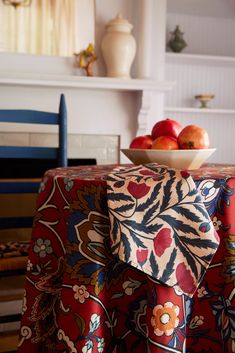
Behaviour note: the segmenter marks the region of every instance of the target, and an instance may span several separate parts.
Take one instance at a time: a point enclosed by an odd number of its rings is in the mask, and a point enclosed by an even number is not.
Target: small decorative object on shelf
[[[95,55],[94,45],[90,43],[86,49],[78,53],[74,53],[75,59],[75,65],[85,70],[87,76],[93,76],[93,65],[97,58],[96,53]]]
[[[174,52],[180,53],[187,45],[183,37],[184,33],[180,31],[180,28],[178,24],[173,32],[171,32],[171,37],[168,43],[169,48]]]
[[[210,101],[216,96],[212,95],[205,94],[201,95],[197,95],[196,94],[195,99],[197,99],[201,104],[200,108],[208,108],[208,105],[207,105],[209,101]]]
[[[135,39],[132,35],[131,32],[133,25],[123,18],[121,14],[118,14],[115,18],[108,22],[106,26],[106,31],[102,40],[101,48],[107,71],[107,76],[109,77],[130,78],[130,69],[136,53],[136,43]]]

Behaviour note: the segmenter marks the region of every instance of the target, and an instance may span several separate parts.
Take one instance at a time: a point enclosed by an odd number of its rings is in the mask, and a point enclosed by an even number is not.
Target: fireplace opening
[[[15,178],[15,179],[22,178],[41,178],[47,170],[59,167],[58,166],[57,161],[53,159],[34,159],[20,158],[10,159],[0,158],[0,178],[4,179]],[[68,166],[96,165],[97,163],[96,158],[68,158]]]

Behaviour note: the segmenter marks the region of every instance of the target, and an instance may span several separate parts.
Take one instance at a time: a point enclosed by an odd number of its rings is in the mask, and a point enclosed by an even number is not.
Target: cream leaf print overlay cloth
[[[219,238],[203,203],[202,197],[198,191],[192,178],[187,172],[173,169],[153,163],[139,166],[121,166],[114,169],[107,177],[107,190],[108,208],[111,225],[111,249],[113,254],[118,256],[120,260],[125,262],[151,276],[162,283],[172,287],[189,296],[193,296],[205,273],[219,245]]]

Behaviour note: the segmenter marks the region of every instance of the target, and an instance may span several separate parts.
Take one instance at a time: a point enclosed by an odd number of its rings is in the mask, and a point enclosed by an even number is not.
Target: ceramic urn
[[[104,36],[102,40],[101,47],[102,53],[105,63],[108,77],[130,78],[130,74],[131,66],[133,62],[136,52],[136,43],[135,39],[131,33],[133,27],[131,23],[130,23],[119,14],[115,18],[108,22],[106,26],[106,30]]]

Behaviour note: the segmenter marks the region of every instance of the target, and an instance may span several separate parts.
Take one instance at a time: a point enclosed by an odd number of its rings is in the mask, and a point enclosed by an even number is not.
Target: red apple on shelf
[[[145,135],[141,136],[138,136],[133,139],[130,144],[129,148],[138,149],[151,149],[153,141],[152,136],[150,135]]]
[[[203,128],[196,125],[188,125],[181,131],[178,137],[178,142],[180,149],[205,149],[209,148],[210,143],[209,138],[207,131]]]
[[[170,136],[176,138],[177,138],[183,127],[182,127],[180,123],[174,120],[170,119],[167,119],[159,121],[153,126],[151,134],[154,140],[155,138],[162,136]]]
[[[152,145],[152,149],[169,150],[175,150],[179,149],[179,146],[176,138],[169,136],[160,136],[153,141]]]

